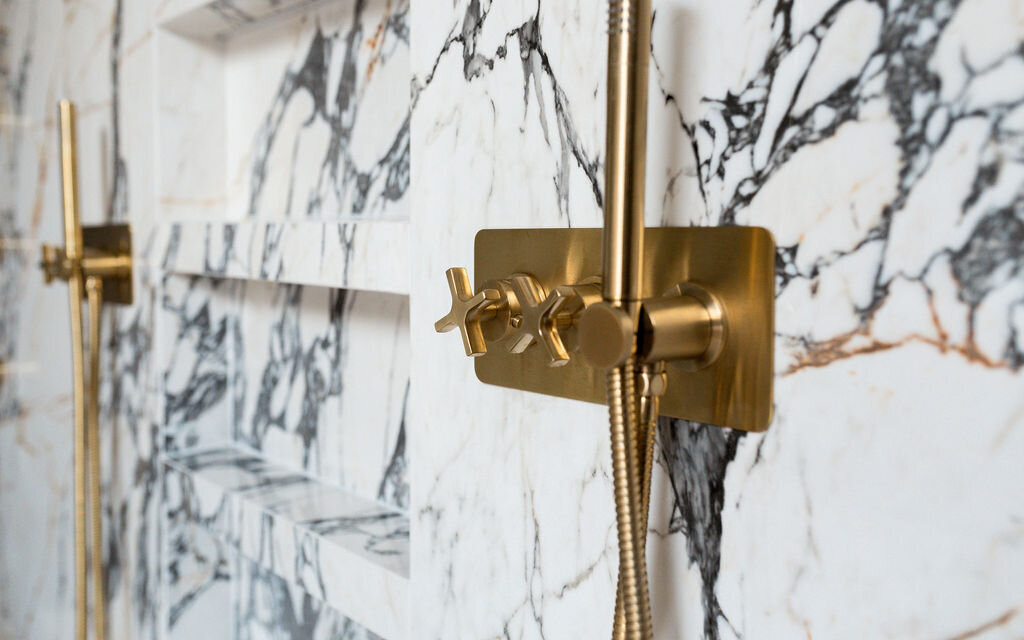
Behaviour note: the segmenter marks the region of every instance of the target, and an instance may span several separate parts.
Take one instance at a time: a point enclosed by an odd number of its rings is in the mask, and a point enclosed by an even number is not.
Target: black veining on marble
[[[109,188],[106,217],[108,222],[127,222],[129,213],[128,190],[128,173],[126,161],[122,154],[121,112],[120,95],[120,73],[121,59],[123,54],[121,41],[124,27],[123,0],[116,0],[111,35],[110,60],[111,88],[111,129],[112,147],[110,160],[112,164],[112,183]]]
[[[696,565],[702,578],[702,600],[704,611],[704,633],[709,640],[719,640],[719,619],[729,622],[720,606],[715,590],[721,561],[722,511],[725,500],[724,478],[729,465],[735,457],[740,439],[744,436],[743,432],[677,419],[662,418],[658,430],[661,457],[659,462],[669,478],[674,500],[669,533],[681,533],[686,536],[687,551],[690,562]]]
[[[403,400],[402,411],[398,434],[392,454],[379,487],[377,498],[382,501],[404,508],[409,508],[409,490],[406,466],[406,419],[408,406],[410,383],[407,383]]]
[[[541,3],[537,3],[537,12],[522,24],[506,32],[503,42],[493,53],[486,54],[478,50],[478,40],[493,4],[487,3],[485,9],[481,0],[470,0],[458,32],[453,30],[435,59],[432,69],[420,83],[413,86],[413,109],[421,92],[429,86],[441,61],[457,46],[461,48],[463,61],[463,76],[468,84],[492,70],[497,62],[508,59],[510,42],[516,42],[523,74],[524,118],[532,94],[539,103],[540,123],[546,142],[552,146],[550,127],[545,111],[545,84],[549,87],[553,102],[560,157],[553,183],[562,220],[569,226],[574,226],[569,203],[569,187],[570,175],[574,165],[581,171],[591,188],[597,207],[603,207],[602,185],[603,181],[602,163],[596,150],[587,150],[577,131],[567,96],[558,79],[542,41],[540,25]]]
[[[256,401],[250,425],[238,433],[239,439],[257,449],[261,449],[268,432],[273,428],[298,434],[303,443],[303,467],[308,466],[322,420],[320,413],[328,397],[340,396],[342,389],[340,373],[343,365],[344,347],[342,319],[348,294],[347,290],[334,290],[330,292],[328,322],[323,334],[313,337],[308,347],[304,344],[300,321],[300,310],[303,287],[296,285],[281,285],[275,289],[275,306],[279,306],[280,314],[268,337],[268,359],[259,377]],[[286,394],[302,393],[301,410],[296,424],[287,424],[287,403],[274,403],[283,388]],[[241,356],[235,364],[242,365]]]
[[[263,451],[271,430],[297,436],[301,444],[302,459],[293,462],[308,472],[317,474],[324,455],[336,455],[322,450],[322,429],[334,428],[329,419],[346,399],[342,379],[348,356],[348,344],[359,337],[351,334],[346,321],[355,310],[358,294],[346,290],[313,288],[289,284],[273,284],[270,298],[259,303],[270,306],[273,319],[265,336],[254,334],[255,326],[247,324],[239,329],[238,345],[232,367],[243,373],[232,380],[235,410],[235,439],[257,450]],[[404,418],[406,405],[403,401],[401,422],[389,460],[382,469],[376,497],[394,506],[407,507],[408,489]],[[325,294],[325,314],[317,312],[314,320],[304,319],[303,311],[315,308],[304,302],[304,296]],[[251,370],[245,364],[250,357],[259,357],[260,368]],[[384,382],[389,379],[384,369],[369,375],[379,375]]]
[[[235,282],[193,277],[186,278],[187,287],[170,287],[172,276],[168,276],[163,288],[161,306],[167,321],[164,334],[172,343],[164,376],[163,428],[165,433],[164,450],[169,451],[197,446],[202,435],[192,426],[220,404],[222,408],[218,419],[226,423],[229,418],[226,402],[229,358],[232,354],[230,342],[237,319],[232,313],[214,310],[214,300],[220,291],[232,297]],[[177,357],[191,359],[191,366],[183,387],[175,389],[169,376]]]
[[[17,367],[18,341],[22,308],[18,303],[23,293],[21,282],[27,261],[22,244],[26,237],[17,215],[16,207],[17,187],[22,171],[18,153],[22,138],[20,126],[4,127],[0,139],[0,148],[4,149],[0,178],[0,290],[0,419],[11,418],[19,414],[21,410],[14,379],[5,372]],[[0,109],[15,118],[24,117],[24,98],[35,37],[35,12],[33,8],[29,25],[25,33],[26,41],[19,57],[12,49],[10,26],[0,21]],[[12,12],[9,0],[2,5],[5,12]]]
[[[253,638],[292,638],[298,640],[329,638],[337,640],[381,640],[378,636],[344,616],[329,606],[300,588],[290,585],[272,572],[244,558],[240,558],[237,566],[241,597],[236,602],[235,619],[236,623],[235,638],[242,640]]]
[[[248,215],[255,217],[260,210],[263,193],[271,172],[290,171],[289,167],[268,167],[269,157],[276,144],[291,144],[293,157],[301,145],[302,134],[295,140],[278,140],[281,125],[291,109],[304,108],[294,99],[302,94],[312,101],[313,113],[302,125],[309,135],[322,136],[323,128],[310,128],[317,124],[325,124],[329,136],[313,193],[301,194],[305,209],[301,211],[272,211],[273,216],[334,217],[340,212],[324,210],[325,200],[329,197],[332,202],[351,202],[351,210],[346,213],[356,217],[370,215],[403,198],[409,184],[409,113],[404,118],[397,132],[379,131],[377,135],[390,142],[379,158],[370,166],[359,166],[350,148],[362,109],[382,108],[382,105],[363,104],[362,95],[365,83],[372,82],[373,68],[388,62],[388,48],[400,44],[408,48],[407,1],[399,1],[384,21],[383,33],[375,33],[364,17],[365,0],[357,0],[353,9],[352,21],[347,30],[326,34],[318,23],[302,63],[286,71],[254,143],[254,159],[251,166]],[[328,89],[336,82],[331,75],[331,62],[336,46],[344,49],[336,90],[331,94]],[[365,69],[360,68],[359,52],[372,43],[383,53],[370,61]],[[289,175],[288,201],[291,208],[296,175]],[[405,99],[405,94],[394,99]]]
[[[897,144],[901,162],[896,196],[883,209],[880,221],[850,243],[851,249],[823,256],[801,272],[796,262],[800,244],[777,248],[777,291],[782,292],[795,278],[817,279],[822,271],[878,242],[884,245],[876,264],[872,302],[857,310],[864,332],[870,332],[871,317],[885,302],[896,277],[924,283],[934,262],[948,256],[959,289],[958,298],[970,308],[970,340],[973,345],[975,311],[988,295],[1024,278],[1024,184],[1020,184],[1012,206],[988,206],[962,244],[945,246],[937,241],[936,251],[921,273],[887,274],[886,265],[891,228],[938,151],[958,121],[977,118],[989,123],[988,150],[974,170],[972,191],[962,205],[964,216],[971,212],[1004,169],[1024,161],[1019,152],[1020,135],[1003,124],[1009,113],[1024,106],[1021,100],[979,106],[970,102],[971,82],[997,68],[1003,59],[984,69],[968,69],[967,87],[951,101],[942,99],[940,74],[932,67],[936,47],[960,2],[949,0],[919,0],[901,3],[874,2],[883,14],[879,43],[857,76],[842,82],[823,99],[797,114],[793,108],[815,56],[807,63],[774,131],[765,117],[781,62],[806,38],[813,38],[818,48],[842,9],[856,0],[839,0],[805,33],[795,33],[792,24],[793,1],[779,0],[774,4],[774,41],[760,69],[741,92],[703,99],[711,114],[689,123],[679,113],[679,121],[692,143],[701,194],[725,180],[729,158],[752,153],[763,136],[769,136],[769,151],[761,167],[755,157],[752,174],[743,180],[719,212],[709,212],[712,221],[734,225],[739,211],[749,208],[764,185],[800,149],[829,139],[845,124],[859,120],[865,103],[879,98],[871,83],[881,77],[882,92],[899,133]],[[714,591],[719,570],[724,477],[742,434],[682,421],[663,421],[660,430],[664,466],[672,481],[676,499],[672,529],[686,534],[689,559],[702,575],[706,638],[719,638],[719,620],[728,622]],[[799,335],[790,337],[811,352],[810,362],[825,362],[848,353],[844,349],[821,360],[812,354],[837,349],[834,341],[815,342]],[[1011,326],[1002,364],[1017,371],[1024,363],[1020,342]],[[937,135],[928,126],[936,118],[945,118]],[[985,361],[970,345],[964,352],[970,358]],[[705,149],[698,141],[698,128],[711,143]],[[672,105],[676,97],[662,88],[665,102]],[[1024,44],[1007,56],[1024,57]]]
[[[822,42],[844,7],[863,0],[840,0],[834,3],[806,33],[795,33],[792,22],[793,0],[778,0],[773,7],[775,39],[759,70],[741,92],[703,98],[710,111],[697,122],[688,122],[679,114],[680,125],[691,139],[702,191],[724,180],[730,159],[754,152],[753,173],[741,181],[720,212],[710,217],[722,224],[734,224],[739,212],[749,207],[765,184],[799,150],[832,138],[843,125],[861,120],[863,106],[884,97],[893,121],[898,127],[899,176],[897,192],[881,213],[879,221],[849,243],[851,248],[817,258],[811,266],[798,271],[794,263],[800,245],[779,247],[779,294],[795,278],[816,280],[821,272],[843,260],[881,244],[881,256],[872,267],[875,272],[871,301],[855,310],[862,327],[856,334],[869,334],[874,313],[886,303],[893,281],[901,278],[921,284],[932,295],[926,279],[937,261],[950,259],[962,302],[970,308],[968,344],[959,348],[968,358],[990,365],[1020,369],[1024,356],[1011,324],[1001,362],[982,355],[975,343],[975,312],[988,295],[1024,279],[1024,260],[1019,241],[1024,184],[1018,186],[1012,204],[983,203],[982,195],[993,188],[1001,173],[1024,162],[1019,152],[1021,135],[1009,123],[1009,115],[1024,107],[1024,98],[1003,101],[974,96],[975,86],[995,76],[1009,59],[1024,57],[1024,44],[984,68],[972,68],[965,56],[961,61],[968,81],[952,99],[942,97],[942,76],[934,67],[935,51],[961,1],[957,0],[921,0],[899,3],[872,2],[882,13],[882,24],[876,47],[858,73],[800,113],[793,109]],[[982,159],[973,169],[972,191],[962,204],[963,216],[975,212],[975,206],[985,206],[968,238],[946,246],[940,236],[931,259],[919,273],[894,273],[888,267],[892,229],[921,180],[958,123],[975,119],[986,122],[989,133]],[[810,38],[815,49],[786,103],[784,114],[776,124],[765,117],[781,63]],[[853,334],[835,340],[813,341],[799,335],[787,338],[806,346],[808,362],[829,362],[850,352],[843,345]],[[762,164],[755,156],[763,138],[771,143]],[[698,141],[698,128],[711,143],[704,149]],[[675,103],[675,96],[662,88],[666,103]]]
[[[201,515],[194,487],[190,476],[181,473],[165,474],[163,493],[163,511],[166,557],[162,570],[169,600],[166,604],[168,629],[173,631],[183,616],[202,598],[219,584],[225,584],[233,578],[231,569],[233,556],[225,543],[195,526],[224,517],[225,505],[223,499],[213,515]]]
[[[315,533],[328,538],[341,533],[357,534],[366,537],[364,550],[373,554],[385,556],[408,556],[409,526],[407,517],[396,511],[382,509],[368,514],[322,517],[302,521]]]
[[[222,275],[227,273],[229,264],[237,258],[235,246],[236,230],[235,225],[225,225],[215,226],[211,225],[207,227],[204,237],[205,244],[204,253],[204,273],[215,275]],[[214,237],[215,232],[219,232],[219,238]]]
[[[14,378],[8,376],[7,371],[17,366],[19,322],[23,307],[17,304],[22,290],[20,283],[26,260],[16,246],[23,236],[16,223],[13,208],[1,207],[0,212],[0,420],[16,417],[20,412],[21,405],[16,391]],[[15,246],[8,249],[8,243]]]

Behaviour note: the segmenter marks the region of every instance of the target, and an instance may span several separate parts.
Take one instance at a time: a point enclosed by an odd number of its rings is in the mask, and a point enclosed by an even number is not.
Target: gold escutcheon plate
[[[668,365],[669,387],[661,402],[662,415],[755,432],[767,429],[772,416],[774,323],[775,243],[769,231],[758,227],[647,228],[645,236],[644,298],[662,295],[680,283],[696,283],[713,294],[723,307],[727,329],[721,353],[710,365],[697,369]],[[516,273],[527,273],[538,279],[546,290],[562,284],[574,284],[601,273],[602,229],[498,229],[478,231],[475,243],[474,280],[477,289],[486,281]],[[489,344],[487,354],[474,359],[477,379],[488,384],[596,403],[605,404],[605,371],[591,368],[577,352],[565,367],[549,368],[544,351],[535,345],[520,354],[509,353],[504,343]],[[571,328],[567,342],[575,343]]]
[[[83,243],[87,254],[97,253],[101,255],[132,257],[131,228],[129,224],[110,224],[95,226],[82,226],[82,233]],[[125,276],[103,276],[103,302],[122,305],[131,305],[133,301],[132,275]]]

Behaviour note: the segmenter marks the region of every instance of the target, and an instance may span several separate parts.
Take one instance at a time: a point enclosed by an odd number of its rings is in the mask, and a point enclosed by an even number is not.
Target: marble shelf
[[[409,291],[408,239],[408,223],[402,221],[328,222],[259,221],[234,223],[217,223],[202,221],[184,221],[160,225],[149,255],[154,267],[166,273],[264,281],[381,292],[407,295]]]
[[[229,2],[222,0],[173,0],[162,5],[158,16],[161,26],[192,37],[201,38],[223,38],[267,19],[324,3],[324,0],[233,0]]]
[[[169,517],[200,526],[254,562],[333,607],[342,614],[386,639],[406,638],[405,626],[409,575],[409,521],[406,513],[329,485],[270,462],[246,449],[228,445],[164,457],[164,489]]]

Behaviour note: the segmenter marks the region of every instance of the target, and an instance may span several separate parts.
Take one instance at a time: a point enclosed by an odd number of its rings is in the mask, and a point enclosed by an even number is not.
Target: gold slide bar
[[[67,281],[71,324],[73,379],[73,441],[76,640],[88,640],[88,610],[89,604],[88,573],[92,573],[95,638],[99,640],[106,638],[106,602],[104,590],[101,482],[101,450],[99,436],[99,407],[102,303],[107,302],[131,303],[132,272],[130,229],[127,225],[110,225],[83,229],[80,221],[77,172],[76,111],[72,102],[63,99],[59,104],[61,175],[64,221],[64,248],[43,245],[41,265],[47,283],[57,278]],[[86,370],[85,324],[82,307],[84,297],[89,306],[88,376]]]

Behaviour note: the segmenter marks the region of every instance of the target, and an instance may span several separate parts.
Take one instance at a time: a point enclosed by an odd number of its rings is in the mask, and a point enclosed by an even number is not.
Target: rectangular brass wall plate
[[[754,227],[648,228],[645,235],[644,298],[661,295],[678,283],[695,282],[715,295],[724,308],[727,327],[724,349],[717,360],[703,369],[691,372],[672,364],[668,366],[669,386],[660,404],[663,415],[749,431],[764,431],[772,417],[775,241],[766,229]],[[536,277],[547,290],[557,285],[574,284],[601,273],[602,229],[498,229],[479,231],[475,241],[475,291],[486,281],[524,272]],[[564,367],[548,368],[546,355],[535,344],[520,355],[509,353],[502,344],[490,345],[487,354],[474,359],[478,380],[489,384],[601,404],[605,403],[605,372],[590,367],[578,353]]]
[[[82,237],[86,255],[132,256],[131,235],[131,228],[129,224],[108,224],[110,225],[82,226]],[[129,305],[133,304],[132,277],[129,273],[127,277],[118,276],[102,277],[103,285],[103,301],[116,304]]]

